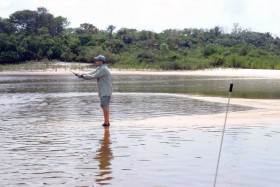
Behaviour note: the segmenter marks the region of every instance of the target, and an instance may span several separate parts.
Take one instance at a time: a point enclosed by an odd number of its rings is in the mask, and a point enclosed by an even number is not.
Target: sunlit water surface
[[[69,76],[0,76],[1,123],[0,128],[0,186],[144,186],[177,186],[208,187],[213,185],[220,141],[222,124],[205,126],[193,125],[186,121],[185,128],[171,122],[169,127],[163,127],[153,123],[139,124],[137,120],[161,116],[186,115],[197,115],[225,113],[227,105],[223,104],[202,101],[189,98],[189,94],[215,95],[227,97],[228,84],[233,81],[238,94],[232,97],[269,98],[277,98],[277,89],[273,80],[269,86],[267,80],[261,81],[266,81],[266,85],[255,83],[261,80],[249,80],[221,78],[217,79],[178,76],[114,76],[114,85],[115,91],[111,105],[112,128],[106,129],[101,128],[102,116],[96,91],[96,83],[91,81],[81,81]],[[279,146],[280,136],[279,122],[268,124],[242,124],[235,126],[228,126],[226,131],[217,186],[228,187],[278,187],[280,183],[280,150]],[[249,107],[230,105],[229,112],[254,109]],[[259,90],[258,94],[249,94],[255,91]],[[271,87],[267,91],[262,87]]]

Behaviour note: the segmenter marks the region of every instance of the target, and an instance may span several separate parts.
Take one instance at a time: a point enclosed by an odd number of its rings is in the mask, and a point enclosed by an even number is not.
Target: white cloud
[[[67,17],[70,22],[72,27],[78,27],[82,23],[90,23],[101,29],[106,29],[109,24],[115,25],[119,29],[122,27],[133,28],[140,30],[149,30],[159,32],[165,29],[202,28],[211,28],[215,26],[219,26],[227,28],[229,32],[233,24],[238,22],[243,29],[251,28],[253,31],[262,32],[269,32],[280,35],[280,26],[278,29],[278,21],[280,18],[280,14],[277,8],[280,7],[280,1],[278,0],[190,0],[100,0],[12,0],[0,0],[0,17],[7,17],[16,11],[26,9],[35,10],[39,7],[45,7],[54,15]]]

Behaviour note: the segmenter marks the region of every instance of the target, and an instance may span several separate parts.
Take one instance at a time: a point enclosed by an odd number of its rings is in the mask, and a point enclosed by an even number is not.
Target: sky
[[[166,29],[174,29],[195,28],[210,29],[216,26],[223,28],[224,32],[231,32],[234,24],[238,23],[241,28],[261,33],[269,32],[274,36],[280,36],[280,13],[279,9],[280,5],[280,0],[0,0],[0,17],[7,18],[13,13],[20,10],[37,10],[38,7],[44,7],[48,9],[50,13],[56,16],[62,16],[67,18],[70,23],[70,27],[77,28],[83,23],[89,23],[104,31],[110,25],[116,26],[116,30],[123,28],[130,28],[139,30],[146,30],[156,32],[161,32]]]

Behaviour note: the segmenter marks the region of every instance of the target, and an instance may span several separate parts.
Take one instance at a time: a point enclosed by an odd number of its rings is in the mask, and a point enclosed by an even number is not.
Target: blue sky
[[[242,29],[246,29],[258,32],[269,32],[276,36],[280,36],[280,13],[279,9],[280,5],[280,0],[140,0],[52,0],[0,0],[0,17],[5,18],[16,11],[26,9],[35,10],[39,7],[45,7],[55,16],[66,16],[71,23],[70,27],[78,27],[82,23],[90,23],[101,29],[106,29],[108,25],[115,25],[117,30],[123,27],[132,28],[139,30],[148,30],[156,32],[160,32],[166,29],[200,28],[207,29],[219,26],[223,28],[225,32],[231,32],[234,23],[238,23]]]

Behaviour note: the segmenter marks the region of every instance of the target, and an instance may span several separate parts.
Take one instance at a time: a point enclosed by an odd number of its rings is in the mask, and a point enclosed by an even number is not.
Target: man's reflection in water
[[[113,159],[113,155],[112,151],[110,147],[111,142],[110,141],[110,132],[109,128],[104,128],[104,135],[103,139],[100,140],[100,144],[101,146],[97,151],[97,155],[93,158],[99,161],[99,174],[96,175],[96,183],[100,185],[106,185],[110,184],[109,181],[113,178],[109,175],[112,173],[111,168],[111,160]]]

